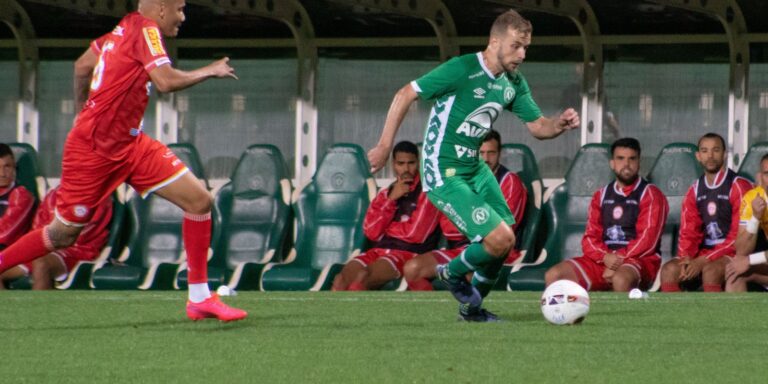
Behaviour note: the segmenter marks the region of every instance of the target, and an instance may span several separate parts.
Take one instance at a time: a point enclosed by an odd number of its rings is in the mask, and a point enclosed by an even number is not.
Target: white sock
[[[194,303],[199,303],[212,296],[207,283],[198,283],[196,284],[189,284],[188,290],[189,300]]]

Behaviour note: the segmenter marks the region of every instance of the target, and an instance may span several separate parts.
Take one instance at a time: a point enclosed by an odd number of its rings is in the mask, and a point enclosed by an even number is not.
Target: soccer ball
[[[544,292],[541,298],[541,310],[546,320],[555,325],[564,325],[577,324],[584,320],[589,311],[590,303],[589,295],[585,289],[575,282],[568,280],[558,280],[549,285]]]

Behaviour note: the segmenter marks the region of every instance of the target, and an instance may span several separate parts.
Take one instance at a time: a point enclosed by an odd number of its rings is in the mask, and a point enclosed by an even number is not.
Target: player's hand
[[[580,119],[578,113],[572,108],[568,108],[558,116],[557,125],[560,129],[564,131],[569,130],[576,128],[580,125]]]
[[[690,257],[682,257],[678,259],[678,264],[680,268],[679,274],[678,276],[679,280],[684,280],[684,276],[686,276],[688,267],[690,263],[691,259]]]
[[[623,258],[616,254],[611,252],[607,252],[603,258],[603,262],[607,269],[614,271],[618,269],[623,263]]]
[[[388,199],[394,201],[407,194],[410,190],[410,186],[413,181],[413,177],[399,177],[391,187],[388,195]]]
[[[708,261],[706,257],[701,256],[692,259],[688,258],[689,261],[684,269],[681,269],[681,280],[685,281],[693,279],[700,275],[703,268]]]
[[[210,66],[213,72],[213,76],[219,78],[230,77],[235,79],[239,79],[235,74],[235,69],[228,64],[229,58],[225,57],[210,64]]]
[[[759,220],[762,218],[767,205],[765,199],[758,196],[758,197],[752,200],[752,206],[753,216]]]
[[[369,150],[367,154],[368,160],[371,166],[370,172],[373,174],[379,171],[386,163],[389,157],[390,148],[384,146],[380,144]]]
[[[726,265],[725,276],[727,280],[731,280],[744,275],[748,271],[750,266],[749,262],[749,258],[746,256],[736,256],[731,259],[729,263]]]

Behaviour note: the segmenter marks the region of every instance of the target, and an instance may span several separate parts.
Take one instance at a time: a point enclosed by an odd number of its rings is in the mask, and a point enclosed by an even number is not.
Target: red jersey
[[[410,187],[410,192],[395,201],[388,199],[389,188],[382,189],[371,203],[366,213],[363,225],[363,229],[367,238],[376,242],[375,248],[397,249],[419,253],[425,252],[435,248],[439,234],[436,230],[438,223],[438,211],[431,203],[421,188],[418,175]]]
[[[712,185],[706,182],[706,175],[701,176],[688,190],[682,204],[681,217],[681,226],[679,232],[677,256],[694,258],[702,256],[711,260],[715,260],[727,255],[732,256],[736,253],[734,244],[738,231],[740,216],[740,206],[743,196],[754,186],[747,180],[738,176],[730,169],[718,172]]]
[[[77,135],[89,142],[96,153],[112,160],[123,160],[131,151],[131,145],[142,131],[142,121],[147,104],[151,85],[149,72],[158,66],[170,64],[160,30],[156,22],[143,16],[136,11],[125,16],[113,31],[93,41],[89,47],[99,56],[98,62],[93,71],[88,100],[78,116],[71,134]]]
[[[8,187],[0,190],[0,249],[9,246],[26,233],[32,220],[35,197],[25,188],[14,183]]]
[[[500,164],[495,173],[506,202],[515,219],[515,223],[511,228],[516,232],[523,217],[527,200],[527,191],[524,184],[517,174],[510,171]],[[469,243],[466,238],[445,215],[440,214],[440,226],[444,236],[449,241],[449,248],[456,248]],[[507,258],[507,262],[514,261],[519,257],[520,253],[519,249],[512,249]]]
[[[108,229],[112,215],[112,198],[107,198],[96,207],[93,217],[84,227],[74,245],[64,249],[57,250],[53,252],[63,257],[70,257],[79,260],[92,260],[97,257],[106,243],[109,233]],[[41,228],[51,223],[55,216],[54,212],[56,205],[58,187],[48,192],[38,209],[33,222],[33,229]]]
[[[582,240],[582,248],[585,256],[591,258],[601,265],[605,253],[613,252],[625,258],[632,259],[637,259],[648,256],[657,256],[664,227],[669,210],[667,199],[655,185],[645,182],[642,178],[638,177],[637,181],[632,185],[620,189],[616,187],[616,183],[612,182],[594,193],[590,206],[585,234]],[[621,229],[624,232],[631,232],[632,236],[627,237],[628,241],[617,248],[606,244],[606,233],[611,233],[604,228],[603,207],[609,186],[614,186],[611,195],[630,196],[639,193],[639,202],[631,204],[638,206],[637,216],[632,219],[633,227]],[[615,207],[611,211],[615,219],[622,216],[622,212],[631,211],[631,205],[622,209]],[[636,190],[644,187],[643,191]]]

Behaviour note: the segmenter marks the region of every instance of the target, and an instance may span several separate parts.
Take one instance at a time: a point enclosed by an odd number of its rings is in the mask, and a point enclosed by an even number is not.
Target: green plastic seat
[[[544,290],[544,274],[549,268],[562,261],[582,254],[581,242],[586,226],[588,212],[593,194],[612,180],[615,176],[609,165],[610,155],[609,144],[587,144],[580,149],[567,172],[563,183],[553,188],[551,195],[545,201],[542,214],[543,218],[539,230],[547,234],[543,247],[534,263],[523,263],[515,265],[510,272],[508,280],[510,290]]]
[[[262,270],[270,262],[281,262],[284,254],[290,247],[289,225],[292,216],[290,203],[291,189],[288,170],[284,159],[278,148],[272,145],[252,145],[243,152],[231,176],[231,181],[220,189],[215,200],[215,205],[221,217],[221,233],[213,247],[215,253],[209,264],[209,274],[220,275],[221,270],[228,281],[221,282],[241,290],[259,290]],[[179,287],[186,286],[186,270],[179,274]]]
[[[768,142],[760,142],[752,145],[749,149],[742,161],[738,171],[738,175],[746,178],[754,183],[756,179],[756,176],[760,168],[760,159],[766,154],[768,154]]]
[[[153,194],[144,199],[135,194],[127,203],[127,209],[130,221],[130,235],[127,248],[117,259],[93,271],[92,286],[98,289],[171,289],[178,288],[176,281],[177,273],[185,268],[185,257],[181,230],[184,213],[179,207]],[[197,150],[189,144],[181,143],[167,146],[187,165],[191,172],[207,184]],[[212,242],[217,234],[219,216],[214,209]],[[223,277],[209,274],[209,280],[222,281]]]
[[[672,258],[676,252],[680,223],[682,203],[689,188],[702,174],[704,170],[696,158],[697,146],[690,143],[672,143],[663,147],[656,159],[647,177],[649,181],[658,187],[667,198],[669,206],[669,212],[662,236],[661,247],[662,263]],[[655,290],[658,284],[654,284],[651,290]]]
[[[333,277],[350,258],[358,254],[365,244],[362,223],[367,209],[376,192],[375,184],[369,172],[370,168],[364,151],[360,146],[353,144],[336,144],[328,150],[321,161],[313,178],[305,187],[295,192],[293,204],[296,221],[296,236],[295,245],[284,264],[270,263],[264,269],[261,282],[262,290],[320,290],[329,289]]]
[[[41,173],[37,153],[31,145],[26,143],[8,143],[9,146],[13,152],[17,167],[16,181],[20,185],[24,186],[38,201],[44,196],[47,189],[47,182]]]

